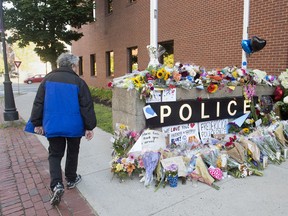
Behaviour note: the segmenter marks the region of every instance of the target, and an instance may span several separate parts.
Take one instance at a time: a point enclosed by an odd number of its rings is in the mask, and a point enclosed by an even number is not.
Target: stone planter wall
[[[129,128],[133,130],[140,131],[145,128],[145,118],[143,112],[143,107],[145,106],[145,102],[139,99],[139,93],[135,90],[129,90],[121,88],[114,87],[113,90],[112,106],[113,118],[113,127],[115,127],[116,123],[122,123],[129,126]],[[195,99],[198,97],[204,98],[208,98],[234,97],[238,97],[243,95],[243,91],[241,86],[237,86],[234,91],[230,91],[225,87],[213,94],[209,94],[206,90],[200,90],[196,89],[188,90],[181,88],[177,88],[177,96],[176,94],[177,101],[189,99]],[[259,98],[263,95],[273,95],[274,87],[262,86],[256,86],[256,93]]]

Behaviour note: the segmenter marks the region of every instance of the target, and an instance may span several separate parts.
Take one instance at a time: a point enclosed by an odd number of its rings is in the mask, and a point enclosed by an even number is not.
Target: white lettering
[[[204,119],[211,117],[209,116],[211,115],[207,115],[203,114],[205,113],[205,104],[203,103],[201,103],[201,118]]]
[[[236,110],[233,111],[235,112],[231,112],[231,106],[232,104],[237,105],[237,102],[233,100],[229,102],[227,108],[227,110],[230,116],[234,116],[236,114]]]
[[[164,123],[164,118],[170,116],[171,112],[171,107],[167,105],[163,106],[161,106],[160,109],[160,114],[161,120],[160,118],[160,123]],[[164,111],[166,110],[167,112]]]
[[[220,102],[217,102],[216,116],[219,117],[220,115]]]
[[[244,100],[243,113],[247,113],[250,111],[246,109],[250,108],[250,100]]]
[[[180,116],[181,120],[186,121],[190,119],[192,115],[192,111],[191,106],[187,104],[183,104],[180,108],[179,113],[179,118]],[[186,108],[188,109],[188,114],[186,118],[183,116],[183,109]]]

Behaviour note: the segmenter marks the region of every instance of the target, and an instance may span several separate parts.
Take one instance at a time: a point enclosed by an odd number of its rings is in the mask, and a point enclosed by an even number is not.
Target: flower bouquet
[[[281,119],[286,120],[288,119],[288,114],[287,116],[288,110],[288,71],[284,71],[286,72],[282,72],[278,78],[278,82],[279,81],[281,85],[279,85],[275,88],[274,95],[274,99],[276,108],[279,108],[280,114]]]
[[[239,163],[244,163],[245,159],[245,150],[243,146],[237,142],[236,141],[237,138],[235,134],[234,136],[230,137],[229,136],[229,141],[225,143],[225,148],[227,152],[228,155]]]
[[[139,135],[137,132],[129,130],[127,126],[123,124],[117,124],[116,127],[116,131],[115,129],[114,135],[111,139],[111,140],[113,144],[113,150],[112,155],[114,156],[123,157],[127,157],[127,155],[129,151],[133,146],[136,142],[139,137]]]
[[[141,157],[135,158],[133,154],[131,154],[127,157],[117,157],[119,156],[114,157],[111,163],[111,172],[115,175],[120,179],[120,182],[122,182],[129,177],[132,178],[132,175],[135,174],[140,174],[144,171],[144,167],[143,162]]]
[[[177,187],[178,181],[178,168],[177,164],[174,164],[174,163],[164,168],[167,181],[169,182],[170,187]]]
[[[235,178],[244,178],[251,175],[263,176],[263,173],[260,171],[256,169],[254,169],[245,163],[238,163],[237,161],[230,157],[229,156],[227,162],[228,170],[228,174],[234,177]]]

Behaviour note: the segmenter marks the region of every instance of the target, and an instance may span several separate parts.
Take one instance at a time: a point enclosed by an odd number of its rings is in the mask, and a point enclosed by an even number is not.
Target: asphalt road
[[[22,82],[24,81],[19,80],[19,83],[17,78],[11,78],[10,80],[12,83],[12,88],[14,95],[17,94],[25,94],[31,92],[36,92],[38,88],[40,83],[36,83],[28,84]],[[4,83],[4,78],[2,77],[0,77],[0,97],[3,96],[4,96],[4,86],[3,81]]]

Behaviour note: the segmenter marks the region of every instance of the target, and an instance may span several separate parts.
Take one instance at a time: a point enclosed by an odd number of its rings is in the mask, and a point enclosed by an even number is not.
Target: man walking
[[[91,140],[94,136],[93,131],[97,124],[96,115],[95,116],[93,101],[88,86],[76,73],[78,66],[79,58],[73,54],[67,53],[62,53],[57,60],[58,68],[47,74],[39,87],[34,101],[30,119],[33,126],[35,126],[34,132],[46,136],[49,142],[49,154],[48,161],[49,159],[50,179],[51,177],[50,185],[53,195],[50,201],[51,205],[58,205],[64,192],[64,187],[62,178],[61,161],[64,155],[67,144],[67,152],[65,168],[65,175],[67,182],[67,188],[72,190],[81,180],[81,175],[77,174],[78,158],[81,137],[85,136],[87,140]]]

